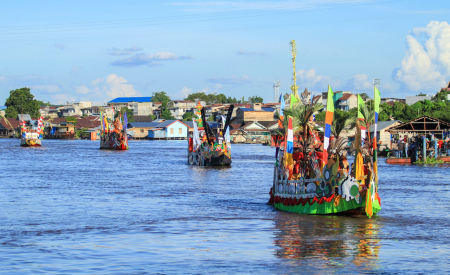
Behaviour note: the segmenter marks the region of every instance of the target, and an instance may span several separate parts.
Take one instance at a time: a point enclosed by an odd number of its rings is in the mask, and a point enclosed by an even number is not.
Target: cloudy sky
[[[403,97],[420,93],[435,93],[450,81],[450,6],[447,1],[391,0],[243,1],[102,1],[9,1],[0,8],[0,105],[3,105],[11,90],[28,86],[37,99],[57,104],[78,101],[92,101],[100,105],[118,96],[151,96],[152,92],[165,91],[174,99],[181,99],[193,92],[222,93],[234,97],[262,96],[267,103],[273,101],[273,84],[280,80],[280,92],[289,92],[292,83],[291,40],[295,40],[297,45],[297,83],[301,90],[305,88],[317,93],[326,91],[328,84],[335,90],[349,90],[356,93],[365,92],[371,95],[373,79],[379,77],[382,97]]]

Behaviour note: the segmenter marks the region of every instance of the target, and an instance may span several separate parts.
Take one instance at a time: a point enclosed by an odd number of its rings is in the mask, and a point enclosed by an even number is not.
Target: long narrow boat
[[[290,108],[284,111],[284,115],[279,123],[282,135],[278,134],[271,136],[276,147],[274,174],[269,203],[278,209],[290,212],[308,214],[366,214],[371,217],[382,209],[378,192],[378,177],[376,153],[376,135],[372,142],[369,133],[366,137],[364,128],[368,128],[371,121],[363,102],[358,101],[358,117],[355,142],[356,153],[355,162],[351,166],[347,159],[347,153],[341,145],[346,143],[342,138],[331,136],[334,113],[333,91],[328,87],[325,126],[325,130],[322,134],[315,130],[312,116],[315,111],[324,107],[315,100],[309,101],[310,94],[302,95],[301,100],[296,91],[296,86],[294,81],[293,94],[290,95]],[[375,134],[377,122],[380,97],[378,90],[374,86],[375,102],[374,118]]]
[[[41,147],[41,141],[43,133],[43,118],[41,117],[36,121],[35,122],[37,123],[37,127],[33,127],[33,123],[31,120],[27,121],[21,119],[20,121],[21,137],[20,146],[23,147]]]
[[[206,121],[203,107],[201,106],[199,101],[196,114],[193,120],[193,132],[190,132],[188,138],[188,164],[202,166],[230,166],[232,162],[231,155],[231,147],[229,135],[229,124],[234,105],[230,105],[226,119],[222,116],[222,121],[224,121],[224,127],[222,131],[215,136]]]
[[[108,123],[107,117],[101,114],[101,122],[102,122],[101,126],[100,145],[100,149],[121,150],[129,150],[128,144],[127,129],[127,123],[128,125],[126,113],[124,113],[124,122],[122,123],[119,117],[115,119],[113,125],[115,129],[110,129],[110,125]]]

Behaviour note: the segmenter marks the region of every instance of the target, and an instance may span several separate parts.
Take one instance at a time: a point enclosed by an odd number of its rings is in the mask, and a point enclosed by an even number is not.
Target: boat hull
[[[22,147],[41,147],[41,140],[37,139],[23,139],[22,137],[20,145]]]
[[[190,152],[188,156],[188,164],[192,165],[203,166],[231,166],[232,161],[230,156],[228,156],[222,153],[223,154],[205,154],[205,152]]]
[[[115,133],[112,133],[108,134],[110,135],[106,134],[102,137],[101,136],[100,145],[100,149],[111,150],[122,150],[120,151],[128,150],[128,139],[126,138],[121,137]]]

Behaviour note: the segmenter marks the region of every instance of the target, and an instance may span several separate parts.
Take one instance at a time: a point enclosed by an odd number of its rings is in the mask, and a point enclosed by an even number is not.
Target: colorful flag
[[[326,109],[325,128],[324,137],[323,158],[323,165],[327,164],[328,156],[328,152],[329,142],[331,134],[331,126],[333,121],[334,109],[334,101],[333,96],[334,94],[330,86],[328,86],[327,103]]]
[[[293,118],[289,117],[288,126],[287,136],[286,143],[286,166],[289,166],[293,164],[293,134],[292,119]]]
[[[283,116],[284,114],[285,105],[285,101],[281,93],[280,98],[280,116]]]
[[[374,85],[374,108],[375,118],[374,125],[374,129],[373,154],[373,169],[376,182],[378,181],[377,161],[377,125],[379,113],[379,107],[381,99],[380,93],[378,89]]]
[[[358,121],[363,121],[364,119],[364,118],[360,109],[364,107],[365,105],[363,100],[358,93]],[[360,123],[361,135],[361,141],[364,141],[366,137],[366,129],[365,125],[361,125]]]
[[[299,101],[298,100],[293,94],[291,94],[290,101],[290,109],[292,109],[294,104]]]

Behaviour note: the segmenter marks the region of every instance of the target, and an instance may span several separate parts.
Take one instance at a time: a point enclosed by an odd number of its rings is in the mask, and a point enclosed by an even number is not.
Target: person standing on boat
[[[403,156],[404,145],[403,140],[399,139],[398,144],[398,154],[399,156],[397,157],[402,158]]]

